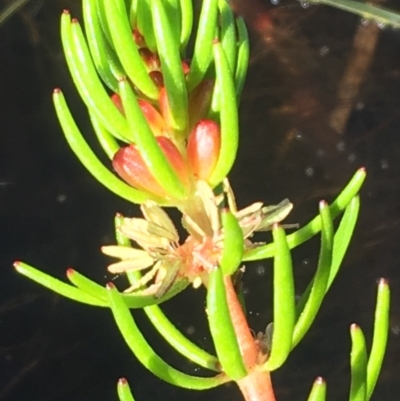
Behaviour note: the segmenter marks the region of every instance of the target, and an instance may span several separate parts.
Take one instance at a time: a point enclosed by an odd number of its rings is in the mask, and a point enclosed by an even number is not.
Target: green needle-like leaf
[[[185,190],[181,182],[164,155],[158,143],[145,118],[134,94],[129,82],[123,78],[119,83],[119,90],[126,117],[132,133],[133,141],[136,145],[147,167],[153,176],[168,193],[169,196],[176,199],[183,199],[185,195]]]
[[[194,51],[187,80],[188,89],[189,93],[201,82],[207,71],[212,60],[212,45],[216,32],[218,9],[218,0],[210,0],[206,1],[203,1],[200,15],[198,28],[194,47]]]
[[[14,266],[17,272],[32,280],[41,285],[65,297],[73,300],[79,302],[95,306],[107,306],[107,303],[86,293],[80,289],[65,283],[22,262],[16,262]]]
[[[292,348],[293,331],[295,326],[295,294],[293,273],[291,255],[283,228],[276,224],[274,224],[272,232],[275,246],[277,251],[274,260],[273,301],[274,310],[273,321],[273,330],[270,355],[263,367],[264,370],[272,371],[280,367],[287,358]]]
[[[312,389],[308,398],[307,401],[325,401],[326,397],[326,384],[325,380],[321,377],[318,377],[314,382]]]
[[[177,386],[195,390],[200,390],[212,388],[224,383],[229,380],[226,376],[220,375],[210,378],[205,378],[188,375],[181,372],[170,366],[155,353],[141,333],[134,320],[122,297],[111,283],[108,288],[109,299],[109,303],[112,310],[115,321],[124,339],[131,350],[137,358],[148,370],[161,379],[169,383]]]
[[[372,394],[375,388],[377,380],[379,375],[386,350],[389,331],[390,292],[389,285],[386,279],[380,279],[378,287],[377,302],[375,312],[374,331],[371,350],[368,362],[367,373],[367,392],[366,401],[370,400]]]
[[[326,293],[329,278],[332,259],[333,243],[334,239],[333,235],[334,231],[332,217],[331,219],[329,205],[325,202],[320,202],[320,213],[322,226],[321,231],[321,243],[320,252],[317,270],[312,281],[297,306],[297,313],[298,319],[296,323],[293,335],[293,343],[292,347],[295,347],[302,339],[314,320],[318,312]]]
[[[135,401],[135,400],[130,390],[129,385],[126,379],[122,378],[118,380],[117,391],[119,399],[119,401]]]
[[[153,25],[151,7],[151,0],[137,0],[136,3],[136,10],[134,19],[135,23],[130,25],[137,27],[138,30],[145,39],[146,45],[150,51],[154,52],[158,51],[157,50],[155,35]]]
[[[124,141],[129,141],[129,135],[128,126],[126,120],[114,105],[98,76],[80,26],[77,20],[71,21],[70,13],[64,12],[61,19],[61,35],[64,52],[72,78],[83,100],[88,108],[115,137]]]
[[[220,18],[220,40],[232,75],[234,73],[236,66],[237,45],[236,40],[236,29],[235,18],[233,14],[232,10],[230,6],[226,0],[219,0],[219,5],[218,3]]]
[[[332,266],[330,270],[330,274],[328,283],[327,290],[329,289],[339,270],[353,234],[358,217],[360,206],[360,200],[359,196],[355,196],[345,210],[339,226],[335,234],[334,239],[333,251],[332,260]]]
[[[222,226],[224,231],[224,245],[220,262],[220,266],[224,275],[232,275],[238,268],[242,260],[244,245],[242,230],[237,219],[229,209],[223,209],[221,213]]]
[[[193,24],[193,9],[192,0],[180,0],[180,4],[182,23],[180,40],[181,50],[182,53],[185,50],[191,35]],[[184,58],[185,54],[182,54]]]
[[[144,308],[144,311],[153,325],[166,341],[178,352],[192,362],[207,369],[218,372],[220,371],[219,363],[217,358],[202,349],[192,342],[177,329],[165,315],[159,306],[155,305]]]
[[[247,373],[241,354],[235,331],[230,314],[226,293],[223,274],[220,268],[216,267],[210,272],[207,294],[207,313],[210,331],[212,336],[217,355],[223,370],[232,380],[238,380],[247,375]]]
[[[232,74],[225,56],[224,51],[220,42],[215,42],[213,46],[216,74],[216,84],[219,90],[219,98],[220,104],[224,106],[220,108],[221,144],[218,161],[208,181],[213,187],[220,183],[228,174],[236,158],[239,140],[238,127],[238,113],[236,99],[236,94]]]
[[[172,22],[167,17],[165,10],[165,5],[162,0],[152,0],[151,4],[152,8],[152,14],[158,52],[161,62],[161,69],[167,94],[172,127],[177,131],[184,134],[188,124],[188,98],[185,78],[180,57],[180,37],[175,35]]]
[[[249,41],[247,29],[243,20],[240,16],[236,20],[237,29],[238,33],[237,54],[237,62],[235,76],[235,84],[237,100],[238,104],[241,94],[242,90],[246,76],[249,62],[249,55],[250,51],[249,46]]]
[[[148,193],[134,189],[118,178],[102,164],[85,140],[79,130],[71,114],[61,90],[54,90],[53,99],[58,118],[68,143],[78,158],[89,172],[110,191],[127,200],[134,203],[142,203],[148,199],[154,199],[157,203],[162,204],[166,202],[159,199]]]
[[[148,74],[145,64],[141,58],[137,47],[133,39],[132,32],[125,7],[124,0],[112,0],[104,2],[105,11],[113,43],[118,56],[129,78],[139,90],[149,98],[154,100],[158,99],[159,90]]]
[[[111,69],[110,68],[110,51],[107,52],[106,49],[110,50],[108,43],[103,33],[97,10],[97,0],[83,0],[82,5],[84,20],[85,31],[87,40],[92,58],[98,72],[105,84],[114,92],[116,92],[118,88],[118,82]],[[120,75],[123,73],[122,70]]]
[[[314,3],[327,5],[344,10],[345,11],[353,13],[360,16],[365,19],[374,21],[378,23],[391,26],[395,28],[400,28],[400,13],[370,4],[359,1],[347,0],[309,0],[310,3]]]
[[[111,135],[109,131],[105,129],[94,115],[90,113],[90,117],[92,124],[94,130],[101,146],[106,154],[111,161],[115,153],[119,150],[120,146],[116,139]]]
[[[332,219],[335,219],[348,205],[359,191],[366,177],[366,172],[364,168],[360,168],[356,173],[351,180],[335,200],[330,206],[330,210]],[[317,216],[306,225],[295,232],[287,236],[289,248],[292,249],[307,241],[315,235],[321,230],[321,220],[320,216]],[[248,250],[244,255],[244,261],[258,260],[273,257],[275,252],[275,247],[274,242],[254,249]]]
[[[361,329],[358,325],[354,324],[350,327],[351,340],[352,338],[351,361],[351,384],[349,401],[366,401],[367,379],[367,355],[365,339]]]

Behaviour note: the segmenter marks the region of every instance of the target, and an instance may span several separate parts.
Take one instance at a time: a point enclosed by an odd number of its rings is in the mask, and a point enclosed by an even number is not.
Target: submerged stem
[[[248,371],[248,375],[236,382],[242,393],[245,401],[275,401],[275,398],[269,371],[262,371],[257,364],[257,360],[259,355],[259,349],[252,335],[242,308],[236,293],[230,276],[226,276],[224,279],[226,292],[231,318],[236,334],[244,363]]]

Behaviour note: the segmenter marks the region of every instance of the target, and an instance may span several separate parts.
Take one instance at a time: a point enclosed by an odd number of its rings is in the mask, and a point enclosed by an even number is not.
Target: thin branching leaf
[[[225,208],[221,213],[221,219],[224,232],[224,245],[222,255],[220,262],[220,266],[224,275],[232,275],[239,267],[242,259],[244,247],[243,234],[237,219],[232,212]]]
[[[65,297],[73,300],[79,302],[95,306],[107,306],[107,304],[103,299],[96,298],[85,292],[75,287],[65,283],[27,264],[20,262],[16,262],[14,265],[17,272],[32,280],[41,285]]]
[[[215,28],[217,24],[218,6],[218,0],[210,0],[202,2],[202,7],[200,15],[198,28],[194,47],[194,51],[187,80],[189,93],[201,82],[207,71],[212,60],[212,44],[216,33]]]
[[[366,20],[371,20],[381,24],[391,26],[395,28],[400,28],[400,13],[390,10],[371,4],[365,3],[360,1],[348,0],[309,0],[309,3],[314,3],[328,5],[358,15],[362,18]]]
[[[125,10],[124,0],[104,1],[107,20],[115,49],[127,75],[138,89],[149,98],[154,100],[158,99],[159,92],[157,87],[150,77],[146,68],[145,64],[141,58],[137,47],[133,39],[132,32],[127,14]]]
[[[249,40],[246,26],[242,18],[238,17],[236,20],[236,23],[238,32],[237,55],[237,59],[235,75],[235,84],[237,101],[239,104],[239,101],[246,76],[249,62],[249,55],[250,51],[249,46]]]
[[[61,125],[66,138],[73,151],[88,171],[101,183],[112,192],[129,201],[135,203],[142,203],[148,199],[152,199],[163,205],[163,201],[143,191],[136,190],[118,178],[102,164],[85,140],[79,130],[71,114],[61,90],[54,90],[53,99],[59,121]]]
[[[220,112],[221,140],[220,151],[217,163],[209,179],[209,183],[214,187],[225,179],[231,168],[236,158],[239,140],[238,118],[238,114],[235,89],[232,74],[225,56],[224,51],[220,42],[215,42],[213,45],[216,74],[217,78],[216,82],[219,89],[219,100],[221,105]]]
[[[133,318],[122,297],[111,283],[108,287],[109,304],[112,310],[115,321],[122,335],[128,346],[137,358],[148,370],[161,379],[173,385],[195,390],[200,390],[212,388],[222,384],[229,380],[226,376],[220,375],[210,378],[205,378],[188,375],[177,370],[169,365],[155,353],[140,331]]]
[[[135,401],[135,400],[132,394],[128,383],[126,379],[122,378],[118,380],[117,391],[119,399],[119,401]]]
[[[331,217],[334,219],[348,206],[360,189],[366,177],[366,172],[364,168],[360,168],[339,195],[330,206]],[[295,232],[287,236],[289,248],[292,249],[300,245],[308,240],[318,233],[321,229],[321,221],[320,216],[317,216],[304,226]],[[273,257],[275,252],[275,247],[273,243],[265,245],[247,251],[244,256],[244,261],[258,260]]]
[[[218,372],[219,370],[219,363],[217,358],[199,347],[191,341],[179,331],[165,315],[159,306],[155,305],[144,308],[144,311],[155,328],[170,345],[178,352],[194,363],[207,369]]]
[[[112,102],[102,82],[99,78],[93,62],[82,31],[77,20],[71,21],[70,13],[64,12],[61,19],[61,35],[64,52],[69,69],[75,85],[79,92],[81,97],[90,111],[95,114],[101,123],[117,138],[124,141],[129,141],[129,136],[128,125],[125,119]]]
[[[226,0],[219,0],[218,4],[220,17],[220,39],[225,55],[229,67],[232,75],[234,73],[236,66],[237,47],[236,36],[236,31],[235,18],[232,11],[231,7]]]
[[[147,167],[153,176],[158,182],[168,193],[168,195],[176,199],[182,199],[185,195],[185,190],[182,183],[167,160],[160,147],[144,116],[135,96],[129,82],[123,78],[119,83],[119,89],[122,102],[125,112],[133,137],[133,141],[137,147]]]
[[[207,295],[207,313],[210,330],[219,361],[224,372],[233,380],[238,380],[247,375],[247,373],[241,354],[235,331],[230,314],[229,308],[227,301],[225,286],[222,272],[220,268],[216,267],[210,272]]]
[[[181,25],[182,23],[180,40],[181,52],[185,50],[191,35],[193,24],[193,6],[191,0],[180,0],[181,18]],[[186,54],[182,54],[184,58]]]
[[[352,324],[350,330],[352,343],[351,354],[351,383],[349,401],[366,401],[367,379],[367,354],[365,338],[359,326],[355,324]]]
[[[293,339],[293,348],[299,343],[313,322],[325,296],[331,269],[334,236],[333,235],[334,231],[332,218],[331,218],[329,206],[326,202],[320,202],[320,213],[322,226],[321,231],[321,241],[320,252],[317,270],[313,279],[297,306],[297,313],[298,319],[294,330]]]
[[[274,259],[273,300],[274,311],[273,312],[273,330],[271,346],[271,350],[268,360],[263,364],[263,369],[270,371],[277,369],[285,362],[292,348],[292,341],[296,315],[295,310],[295,295],[293,271],[291,256],[284,229],[276,224],[273,228],[273,237],[275,246],[277,251]]]
[[[325,401],[326,397],[326,384],[325,380],[321,377],[318,377],[314,382],[312,389],[308,398],[307,401]]]
[[[153,23],[155,32],[158,53],[161,61],[161,69],[166,90],[172,127],[179,132],[184,133],[188,125],[188,98],[185,78],[180,57],[180,39],[177,35],[169,18],[167,17],[165,8],[169,3],[165,4],[162,0],[152,0],[151,4],[152,10]]]
[[[376,304],[374,326],[374,331],[371,350],[368,362],[367,373],[367,395],[366,400],[369,401],[375,388],[378,377],[381,369],[384,356],[386,351],[389,331],[390,294],[389,285],[387,279],[380,279],[378,286],[377,302]]]
[[[97,0],[83,0],[82,5],[84,20],[85,32],[91,55],[97,71],[105,84],[114,92],[116,92],[118,88],[118,81],[110,67],[112,63],[110,59],[111,51],[109,48],[107,40],[104,35],[97,10]]]

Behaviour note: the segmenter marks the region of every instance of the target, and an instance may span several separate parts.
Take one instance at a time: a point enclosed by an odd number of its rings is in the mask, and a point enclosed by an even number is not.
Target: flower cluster
[[[198,180],[191,202],[190,212],[183,215],[182,223],[189,235],[181,245],[177,230],[165,211],[153,201],[147,201],[140,207],[145,218],[124,218],[123,223],[119,228],[120,232],[143,249],[134,248],[127,246],[102,246],[103,253],[121,260],[110,265],[108,269],[111,273],[118,274],[123,272],[149,270],[124,292],[140,291],[142,295],[154,294],[156,298],[162,297],[177,280],[189,280],[195,289],[202,284],[207,285],[209,275],[212,269],[221,264],[224,241],[224,228],[221,222],[220,211],[224,202],[225,195],[216,196],[206,181]],[[234,214],[239,224],[244,242],[244,250],[253,247],[250,238],[255,231],[263,231],[285,218],[292,208],[292,204],[287,199],[275,206],[265,207],[259,202],[253,204],[241,210],[237,211],[233,194],[227,180],[225,180],[225,192],[230,208],[234,210]]]

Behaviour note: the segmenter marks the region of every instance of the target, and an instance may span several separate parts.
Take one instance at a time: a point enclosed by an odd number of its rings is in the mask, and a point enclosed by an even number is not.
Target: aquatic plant
[[[110,190],[128,201],[140,205],[144,218],[133,218],[117,215],[115,219],[116,243],[102,247],[103,253],[117,259],[108,266],[109,273],[126,275],[128,283],[121,293],[111,282],[104,287],[72,269],[67,270],[67,284],[23,262],[14,263],[18,272],[68,298],[94,306],[109,308],[127,345],[141,363],[156,376],[173,385],[194,390],[208,389],[230,381],[235,381],[246,400],[275,400],[270,373],[281,367],[311,326],[322,303],[340,268],[356,224],[360,204],[359,191],[367,173],[360,168],[332,204],[320,201],[319,215],[287,236],[285,230],[293,227],[278,224],[291,212],[292,204],[286,199],[277,205],[267,205],[257,202],[241,210],[237,209],[234,193],[227,179],[239,145],[238,104],[247,69],[249,54],[248,36],[243,20],[234,15],[226,0],[203,0],[197,29],[194,33],[192,0],[115,0],[111,1],[83,0],[85,36],[78,21],[65,10],[61,19],[61,33],[64,52],[74,82],[86,106],[99,143],[109,159],[109,166],[105,166],[91,148],[77,126],[60,89],[55,89],[53,98],[58,118],[71,148],[90,173]],[[376,384],[386,347],[388,330],[389,288],[386,279],[380,279],[378,286],[372,345],[368,356],[364,336],[359,326],[351,325],[351,384],[349,401],[369,400]],[[240,284],[245,261],[274,258],[273,321],[267,325],[266,331],[255,336],[247,323],[245,303]],[[216,354],[210,354],[185,337],[164,314],[160,305],[191,285],[195,288],[204,285],[206,289],[206,315]],[[141,332],[129,310],[142,308],[152,324],[175,350],[197,365],[214,372],[210,377],[193,376],[179,371],[158,356]],[[320,235],[320,250],[315,274],[299,300],[295,298],[291,250],[316,235]],[[174,207],[180,211],[187,236],[182,239],[164,207]],[[325,400],[326,384],[322,378],[317,378],[310,392],[309,401]],[[127,381],[122,378],[117,385],[120,401],[133,400]],[[272,229],[273,243],[267,244],[253,242],[253,234]],[[333,221],[341,217],[335,229]]]

